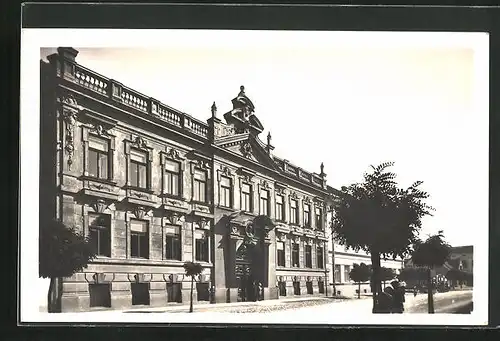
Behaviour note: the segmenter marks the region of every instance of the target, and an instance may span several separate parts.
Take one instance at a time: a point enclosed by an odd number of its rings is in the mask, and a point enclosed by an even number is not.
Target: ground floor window
[[[278,281],[279,296],[286,296],[286,282],[280,281],[279,283]]]
[[[306,282],[307,295],[308,294],[313,294],[313,283],[310,281]]]
[[[182,302],[181,285],[180,283],[167,283],[167,302],[173,302],[180,303]]]
[[[149,287],[149,283],[131,283],[132,301],[132,305],[149,305],[150,303]]]
[[[197,296],[197,300],[200,301],[209,301],[210,297],[209,287],[209,283],[196,283]]]
[[[89,284],[90,303],[90,307],[111,307],[111,286],[108,282],[103,284]]]
[[[321,292],[321,294],[325,293],[325,289],[324,282],[322,281],[318,281],[318,290],[320,294]]]
[[[300,295],[301,293],[300,286],[300,282],[296,281],[293,282],[294,295]]]

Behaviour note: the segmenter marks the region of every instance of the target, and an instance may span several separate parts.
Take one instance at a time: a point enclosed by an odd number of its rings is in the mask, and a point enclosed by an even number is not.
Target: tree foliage
[[[371,276],[371,268],[367,265],[364,263],[360,263],[362,264],[353,264],[353,268],[351,270],[349,274],[350,279],[356,283],[365,282],[369,280]]]
[[[380,276],[380,280],[384,281],[389,281],[395,278],[396,276],[396,275],[393,269],[385,267],[381,267]]]
[[[203,268],[201,264],[199,263],[188,261],[183,264],[186,276],[192,277],[192,278],[201,274],[203,270]]]
[[[363,250],[367,252],[376,252],[385,257],[403,257],[410,252],[411,245],[417,241],[419,231],[422,226],[422,218],[431,214],[433,208],[426,204],[424,200],[430,197],[428,193],[420,189],[421,181],[416,181],[409,187],[405,189],[399,188],[395,182],[396,174],[387,170],[395,163],[387,162],[376,167],[372,166],[372,173],[364,173],[364,181],[341,188],[341,194],[336,206],[332,224],[336,240],[340,243],[356,250]]]
[[[429,236],[427,240],[423,241],[419,240],[415,241],[414,250],[412,254],[412,262],[417,266],[432,268],[436,267],[441,266],[445,263],[449,256],[451,250],[451,246],[444,240],[443,231],[439,231],[436,235]]]
[[[46,278],[71,277],[75,272],[85,269],[90,261],[95,258],[95,248],[89,243],[89,239],[85,237],[73,228],[66,227],[62,222],[54,220],[47,224],[41,226],[39,237],[39,277]]]
[[[408,267],[402,269],[400,274],[398,276],[398,280],[408,282],[413,281],[421,281],[426,280],[426,276],[427,276],[424,268],[416,267]]]

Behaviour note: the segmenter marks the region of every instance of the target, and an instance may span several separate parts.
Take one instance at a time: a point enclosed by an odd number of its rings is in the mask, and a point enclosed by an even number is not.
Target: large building
[[[145,305],[154,306],[189,303],[190,282],[184,274],[183,262],[196,261],[203,265],[203,274],[196,278],[195,301],[232,302],[257,299],[254,283],[261,283],[263,299],[276,299],[281,296],[327,294],[329,273],[328,238],[325,233],[328,193],[323,165],[318,163],[318,172],[308,171],[274,155],[270,135],[265,133],[255,107],[242,86],[232,102],[233,109],[219,117],[215,103],[207,106],[207,121],[203,122],[78,64],[76,60],[79,51],[72,48],[58,48],[57,52],[41,63],[41,158],[40,229],[51,219],[59,219],[69,226],[74,226],[94,243],[98,255],[84,271],[62,280],[61,311],[79,311],[100,308],[119,309]],[[262,216],[270,217],[271,223]]]

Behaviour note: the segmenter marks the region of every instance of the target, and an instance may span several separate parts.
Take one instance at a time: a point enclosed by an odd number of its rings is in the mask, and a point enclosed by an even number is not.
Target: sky
[[[240,32],[224,36],[219,30],[199,35],[195,32],[182,37],[171,34],[155,45],[107,47],[104,43],[73,45],[79,52],[76,62],[107,77],[204,121],[210,117],[210,107],[215,100],[220,118],[232,108],[231,101],[238,94],[241,84],[256,107],[255,113],[264,126],[263,141],[270,130],[275,154],[309,171],[320,172],[320,163],[324,163],[328,184],[336,188],[362,180],[363,173],[370,170],[370,166],[393,160],[398,182],[403,188],[418,180],[423,181],[422,189],[430,193],[428,203],[436,209],[434,216],[425,218],[422,236],[442,230],[448,242],[455,246],[472,244],[470,230],[488,228],[478,223],[477,214],[485,213],[481,208],[474,210],[473,202],[487,203],[488,149],[488,112],[478,114],[475,93],[475,52],[471,47],[451,44],[427,44],[421,39],[412,44],[411,36],[396,43],[385,43],[369,38],[356,43],[356,39],[340,39],[313,32],[275,34]],[[56,48],[45,48],[40,50],[42,60]]]

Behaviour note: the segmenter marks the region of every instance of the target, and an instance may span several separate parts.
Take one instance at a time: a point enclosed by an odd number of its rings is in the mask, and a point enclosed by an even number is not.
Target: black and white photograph
[[[306,325],[486,325],[488,321],[488,202],[489,140],[488,109],[489,35],[484,33],[338,31],[23,29],[21,37],[21,139],[20,314],[22,322],[204,323]]]

